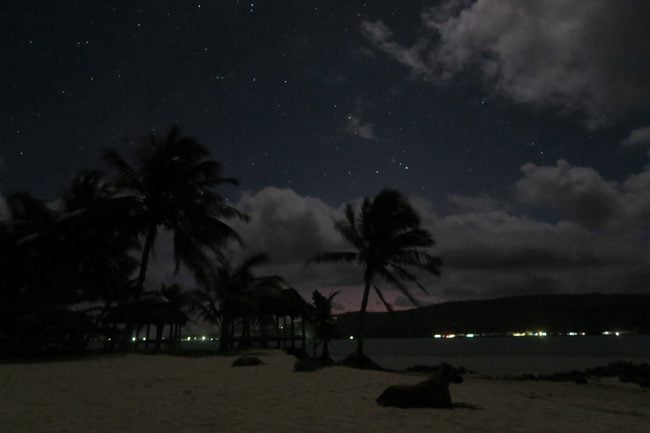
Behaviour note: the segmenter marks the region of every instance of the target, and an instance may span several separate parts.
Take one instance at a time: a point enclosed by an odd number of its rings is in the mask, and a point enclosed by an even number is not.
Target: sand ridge
[[[230,368],[235,357],[217,356],[194,358],[164,355],[138,355],[110,356],[74,361],[33,364],[0,364],[0,433],[51,432],[276,432],[466,432],[650,432],[650,393],[637,385],[620,383],[612,379],[604,379],[584,385],[538,381],[504,381],[467,377],[462,384],[450,386],[453,400],[476,408],[436,409],[399,409],[378,406],[374,400],[387,386],[398,383],[414,383],[422,379],[417,376],[335,367],[307,373],[293,373],[295,358],[278,351],[255,352],[267,364],[263,366]]]

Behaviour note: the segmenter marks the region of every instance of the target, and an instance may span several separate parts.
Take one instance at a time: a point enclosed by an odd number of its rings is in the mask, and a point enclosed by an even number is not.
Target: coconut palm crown
[[[221,219],[235,218],[247,219],[245,215],[227,204],[214,188],[222,184],[238,184],[237,180],[223,176],[221,163],[208,158],[210,153],[204,146],[193,139],[181,135],[177,128],[172,128],[164,138],[151,134],[148,140],[136,145],[134,165],[130,163],[114,150],[109,149],[104,152],[104,159],[117,173],[115,184],[121,194],[135,199],[130,221],[144,237],[138,277],[136,282],[134,298],[138,300],[143,289],[149,258],[160,227],[172,232],[177,272],[181,263],[194,273],[199,273],[210,264],[206,253],[211,250],[216,253],[227,239],[239,239],[238,234]]]
[[[322,253],[312,258],[307,263],[348,263],[361,265],[364,269],[364,288],[359,317],[359,329],[357,339],[357,358],[362,360],[364,345],[364,321],[370,290],[372,288],[386,308],[392,312],[392,308],[377,285],[377,279],[380,278],[394,285],[414,304],[419,305],[412,293],[408,283],[412,283],[427,294],[426,289],[421,285],[413,271],[418,269],[438,276],[441,260],[429,252],[429,248],[434,247],[434,240],[431,234],[421,226],[420,217],[400,192],[390,189],[383,189],[373,200],[365,198],[357,215],[352,204],[347,204],[345,208],[345,218],[335,223],[336,230],[340,232],[344,239],[354,247],[355,251]]]

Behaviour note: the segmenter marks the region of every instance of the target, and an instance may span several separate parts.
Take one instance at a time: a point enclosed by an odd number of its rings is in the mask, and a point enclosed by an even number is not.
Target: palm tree
[[[50,323],[49,329],[57,329],[57,317],[64,319],[72,316],[67,307],[81,302],[101,300],[105,302],[104,314],[115,296],[116,291],[124,284],[135,269],[133,259],[127,254],[134,245],[135,237],[119,229],[121,199],[112,199],[110,190],[101,180],[101,173],[92,171],[82,173],[75,177],[62,196],[61,205],[53,209],[40,200],[25,193],[12,194],[7,200],[13,218],[5,223],[2,237],[7,244],[7,257],[0,257],[0,267],[5,267],[4,275],[7,298],[14,312],[23,311],[25,317],[46,318]],[[87,343],[92,331],[89,327],[83,340]],[[87,311],[76,315],[86,317]],[[43,338],[58,337],[44,335]],[[95,324],[101,320],[101,313]]]
[[[136,262],[128,253],[139,245],[137,232],[128,226],[127,221],[134,202],[130,197],[117,197],[114,189],[102,179],[102,173],[94,170],[80,172],[74,177],[62,195],[62,199],[65,217],[61,219],[69,222],[71,247],[81,255],[78,273],[83,282],[88,300],[103,300],[109,309],[111,302],[120,300],[122,295],[117,293],[130,283],[130,277],[136,268]]]
[[[435,244],[431,234],[421,226],[421,221],[418,215],[401,193],[395,190],[384,189],[372,200],[365,198],[357,215],[353,206],[348,203],[345,208],[345,219],[336,222],[335,227],[347,242],[354,247],[356,251],[323,253],[312,258],[306,263],[357,263],[364,268],[364,290],[359,316],[356,357],[358,363],[364,361],[364,319],[371,287],[387,309],[392,312],[392,308],[376,284],[378,276],[394,285],[414,304],[419,305],[405,282],[415,283],[423,292],[428,293],[409,268],[419,269],[439,276],[440,259],[430,254],[427,250]]]
[[[138,275],[134,289],[133,300],[135,305],[139,301],[146,277],[148,262],[160,227],[170,231],[173,235],[174,252],[177,272],[181,263],[197,275],[209,266],[208,251],[216,252],[226,239],[239,239],[237,233],[220,219],[233,217],[247,219],[245,215],[225,203],[224,199],[212,189],[222,184],[238,184],[237,180],[223,176],[221,164],[208,158],[209,152],[203,145],[190,138],[182,136],[175,127],[163,139],[153,134],[148,140],[138,145],[135,151],[135,164],[131,165],[115,151],[109,149],[104,152],[104,158],[118,173],[114,184],[121,190],[120,194],[128,196],[134,200],[131,218],[131,223],[144,238]],[[130,330],[132,326],[127,326],[127,339]]]
[[[334,337],[336,326],[332,312],[332,304],[334,297],[340,293],[338,290],[327,297],[323,296],[318,290],[315,290],[312,296],[313,304],[311,320],[315,330],[316,337],[322,341],[323,345],[321,360],[328,364],[332,362],[329,351],[329,341]]]
[[[266,289],[273,288],[280,288],[282,278],[275,276],[256,277],[253,269],[269,262],[270,258],[265,254],[256,254],[245,259],[238,265],[234,265],[223,257],[219,261],[218,266],[212,275],[208,275],[201,287],[193,292],[195,300],[195,306],[201,317],[211,323],[219,325],[220,331],[220,351],[227,351],[230,347],[235,317],[250,317],[256,314],[259,306],[255,304],[257,295]]]

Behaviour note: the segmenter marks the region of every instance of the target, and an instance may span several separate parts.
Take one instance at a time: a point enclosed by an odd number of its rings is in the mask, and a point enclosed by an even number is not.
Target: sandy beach
[[[380,407],[374,401],[386,386],[398,383],[413,383],[422,379],[417,376],[334,367],[308,373],[293,373],[294,358],[279,351],[255,352],[267,365],[255,367],[230,368],[235,357],[208,357],[196,358],[162,355],[137,355],[111,356],[73,361],[32,364],[0,364],[0,431],[4,433],[47,432],[194,432],[437,432],[650,432],[650,393],[637,385],[620,383],[614,379],[595,380],[586,385],[538,381],[509,381],[484,379],[468,376],[462,384],[450,386],[453,400],[475,408],[435,409],[401,409]]]

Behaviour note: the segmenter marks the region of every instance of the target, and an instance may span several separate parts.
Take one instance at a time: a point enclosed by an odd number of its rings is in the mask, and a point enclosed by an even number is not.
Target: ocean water
[[[402,369],[415,365],[434,365],[444,362],[464,367],[475,372],[490,375],[544,374],[605,365],[611,362],[625,360],[637,363],[650,362],[650,336],[642,335],[622,335],[618,336],[578,336],[574,337],[562,336],[534,337],[490,337],[443,339],[367,339],[365,343],[365,351],[368,356],[384,368]],[[355,351],[356,340],[333,340],[330,350],[333,358],[337,362]]]

